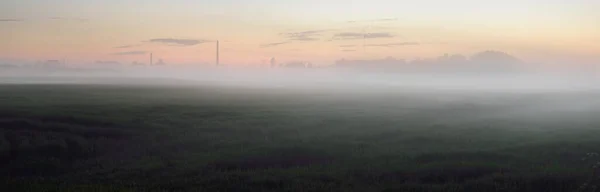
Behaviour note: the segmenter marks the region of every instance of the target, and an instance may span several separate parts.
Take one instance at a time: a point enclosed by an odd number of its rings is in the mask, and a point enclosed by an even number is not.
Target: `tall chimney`
[[[218,67],[219,63],[219,42],[217,39],[216,46],[216,64]]]
[[[149,65],[152,65],[153,63],[153,56],[151,52],[150,55],[150,61]]]

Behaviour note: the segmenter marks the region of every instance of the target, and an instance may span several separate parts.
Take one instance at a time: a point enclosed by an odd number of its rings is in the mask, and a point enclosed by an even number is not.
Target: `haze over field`
[[[1,0],[0,5],[0,174],[0,188],[15,191],[254,191],[465,192],[509,191],[514,192],[596,192],[600,183],[600,38],[600,0],[588,0],[288,0]]]
[[[12,77],[1,82],[16,82],[14,77],[37,77],[56,76],[82,77],[161,78],[200,82],[274,85],[285,86],[313,86],[340,83],[356,86],[375,85],[443,88],[449,87],[497,89],[502,88],[595,88],[600,71],[600,35],[600,14],[592,7],[600,7],[599,2],[584,0],[539,2],[535,0],[494,2],[463,0],[449,2],[429,0],[423,1],[356,0],[344,1],[289,1],[283,2],[263,0],[213,2],[180,0],[172,1],[98,1],[75,2],[63,0],[42,2],[30,0],[10,0],[0,2],[0,55],[0,77]],[[82,81],[73,79],[70,83]],[[217,40],[219,52],[217,57]]]
[[[600,88],[599,72],[589,68],[564,68],[560,70],[552,70],[526,67],[526,64],[516,60],[508,62],[491,59],[485,60],[452,60],[450,56],[445,56],[434,60],[419,60],[408,62],[391,58],[379,60],[340,60],[334,65],[315,67],[309,67],[309,63],[298,63],[284,64],[271,67],[199,66],[154,65],[150,66],[111,66],[97,67],[51,66],[39,65],[4,67],[0,72],[0,83],[76,83],[131,84],[210,85],[231,85],[251,87],[276,87],[289,89],[302,88],[354,89],[368,91],[374,91],[378,89],[416,89],[480,91],[594,91]]]

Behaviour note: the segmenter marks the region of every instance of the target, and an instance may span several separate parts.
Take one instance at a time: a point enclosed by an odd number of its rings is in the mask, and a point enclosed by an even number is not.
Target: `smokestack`
[[[219,42],[217,39],[216,46],[216,64],[218,67],[219,63]]]
[[[153,56],[151,52],[150,55],[150,61],[149,65],[152,65],[153,61]]]

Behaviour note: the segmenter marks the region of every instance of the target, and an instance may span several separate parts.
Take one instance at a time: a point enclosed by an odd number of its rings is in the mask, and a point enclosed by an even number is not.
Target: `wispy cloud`
[[[143,55],[149,53],[146,51],[127,51],[125,52],[121,52],[113,53],[113,55]]]
[[[290,43],[291,42],[287,41],[285,42],[281,42],[269,43],[260,45],[261,48],[264,48],[277,46]]]
[[[357,50],[351,49],[344,49],[340,51],[344,52],[354,52]]]
[[[19,19],[0,19],[0,22],[21,22],[25,20]]]
[[[328,31],[330,30],[306,30],[308,31],[292,32],[285,33],[281,33],[279,34],[284,36],[289,39],[287,40],[298,41],[317,41],[321,39],[314,37],[317,36],[321,36],[322,34],[323,33]]]
[[[363,33],[347,32],[343,32],[345,33],[338,33],[334,35],[334,37],[349,38],[362,38],[367,34]]]
[[[349,23],[353,23],[370,22],[385,22],[396,21],[399,19],[395,18],[381,18],[381,19],[365,20],[352,20],[347,22]]]
[[[138,44],[134,45],[126,45],[113,47],[119,49],[130,48],[139,46],[141,45]]]
[[[147,42],[156,43],[161,43],[174,46],[191,46],[200,44],[208,42],[212,42],[208,40],[187,39],[183,39],[167,38],[157,38],[155,39],[151,39]]]
[[[396,21],[399,19],[397,18],[385,18],[376,20],[377,21]]]
[[[301,41],[316,41],[320,40],[319,38],[307,37],[293,37],[295,38],[291,38],[288,40]]]
[[[306,36],[319,34],[325,32],[329,30],[309,30],[307,31],[294,32],[284,33],[280,33],[283,35],[290,37],[295,37]]]
[[[365,33],[349,32],[345,32],[343,33],[338,33],[334,35],[334,39],[361,39],[365,38],[369,39],[376,38],[393,38],[394,36],[393,34],[385,32],[375,33]]]
[[[365,36],[365,38],[390,38],[394,37],[394,35],[390,33],[367,33]]]
[[[398,42],[396,43],[392,43],[374,44],[368,44],[365,46],[378,47],[388,47],[405,46],[420,45],[420,43],[416,42]]]
[[[339,47],[347,48],[350,47],[354,47],[357,45],[340,45]]]
[[[369,26],[369,29],[374,29],[378,30],[376,29],[385,30],[394,30],[398,29],[398,27],[382,26]]]
[[[56,20],[71,21],[86,22],[90,20],[88,19],[83,18],[79,18],[63,17],[50,17],[47,19]]]

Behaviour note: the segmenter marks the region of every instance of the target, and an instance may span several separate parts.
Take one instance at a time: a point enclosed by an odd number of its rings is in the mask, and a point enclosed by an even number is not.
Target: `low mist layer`
[[[0,72],[0,83],[93,83],[116,84],[138,84],[205,85],[224,85],[235,86],[284,88],[289,89],[300,88],[347,89],[368,90],[373,91],[378,89],[387,90],[418,89],[442,90],[481,91],[586,91],[600,88],[600,77],[592,71],[585,72],[529,71],[496,72],[492,71],[432,71],[374,70],[349,68],[272,68],[192,67],[157,66],[153,67],[134,67],[103,69],[78,69],[60,68],[56,69],[26,68],[6,69]]]

